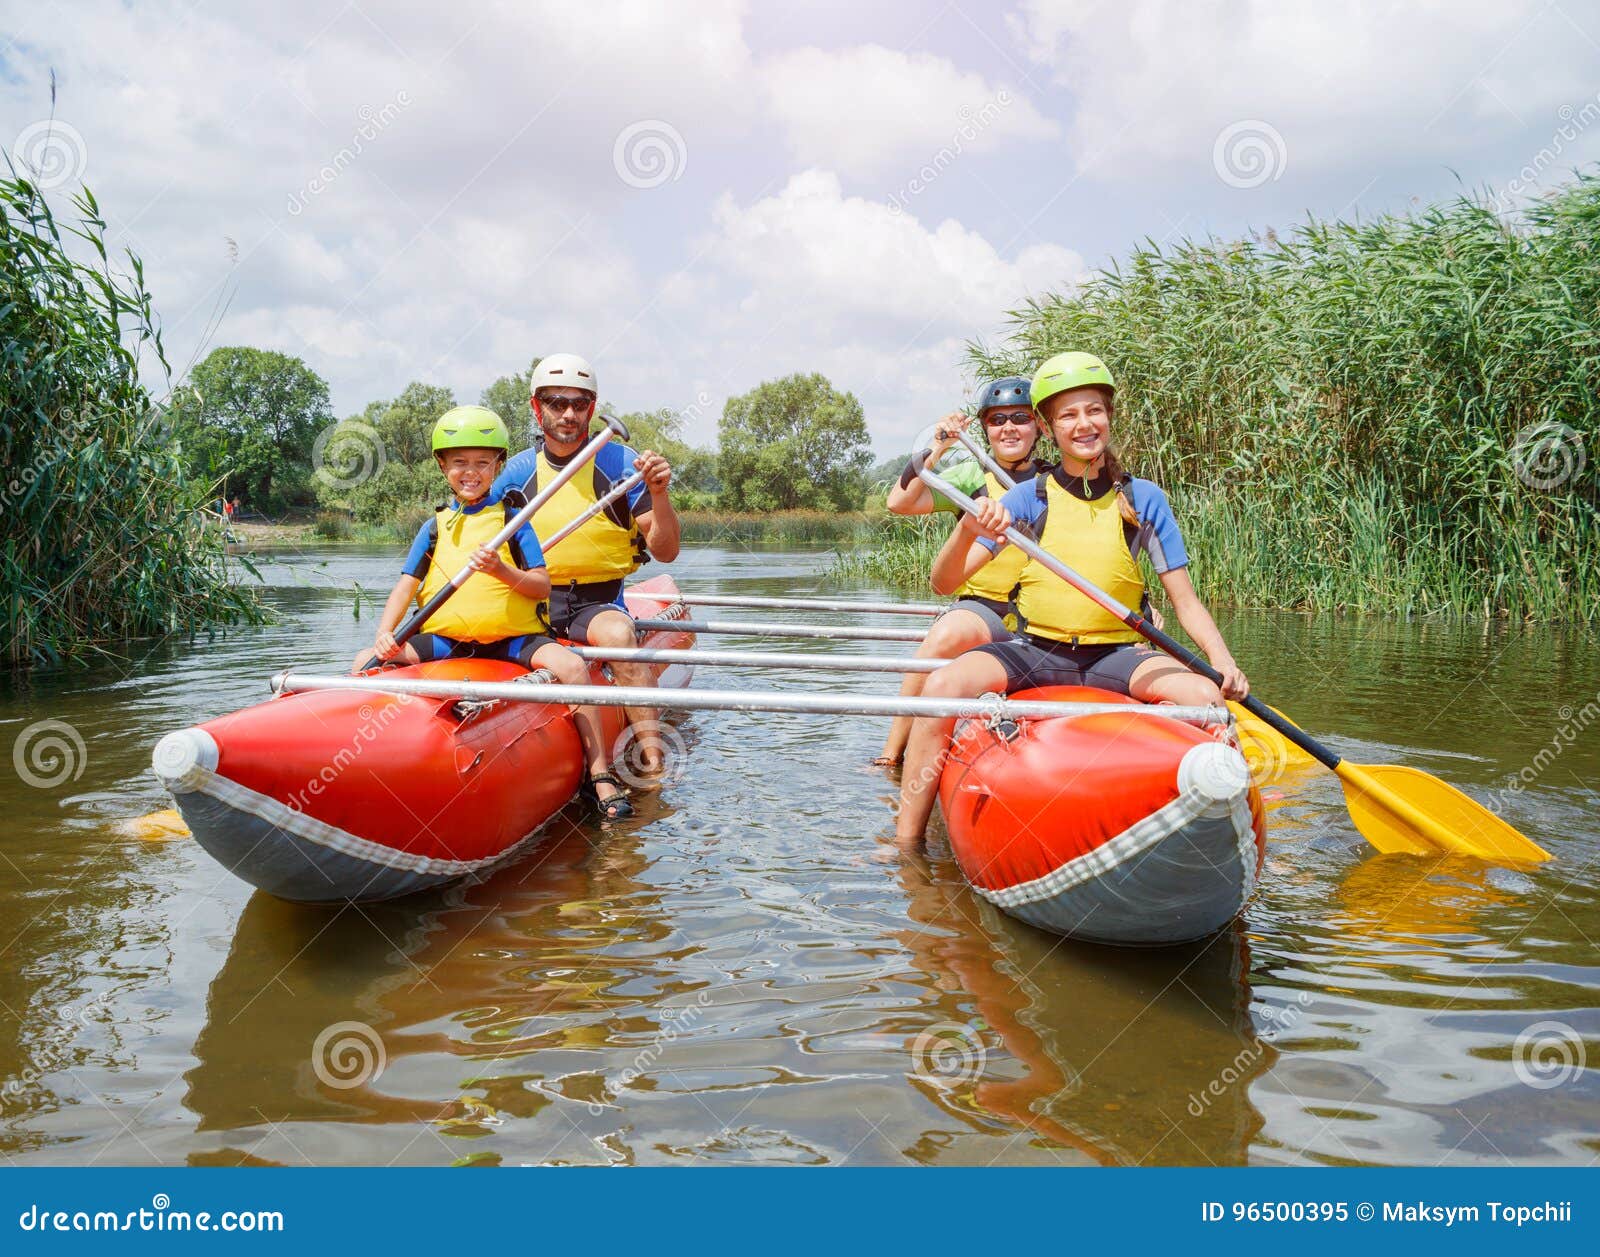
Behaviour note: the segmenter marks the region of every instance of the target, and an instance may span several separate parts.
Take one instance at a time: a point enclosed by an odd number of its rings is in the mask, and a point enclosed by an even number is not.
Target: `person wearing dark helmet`
[[[915,655],[920,659],[953,659],[970,649],[1008,638],[1020,625],[1014,595],[1026,556],[1014,550],[989,563],[956,591],[956,601],[935,620]],[[1034,455],[1040,431],[1029,397],[1030,381],[1022,377],[1008,377],[991,381],[978,390],[976,410],[994,460],[1016,484],[1028,481],[1051,465],[1036,463]],[[948,512],[960,515],[954,503],[932,492],[917,476],[909,461],[898,485],[891,489],[887,505],[892,514],[911,515]],[[953,486],[975,498],[1000,497],[1008,489],[995,475],[975,462],[958,464],[947,473]],[[936,424],[933,445],[924,453],[928,466],[935,466],[969,422],[968,414],[956,410]],[[902,716],[894,720],[875,764],[892,767],[901,761],[911,729],[911,718]],[[921,694],[927,674],[908,673],[901,684],[902,697]]]

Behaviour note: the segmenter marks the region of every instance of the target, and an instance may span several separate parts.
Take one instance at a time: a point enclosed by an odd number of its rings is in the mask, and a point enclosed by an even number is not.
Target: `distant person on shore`
[[[680,522],[669,495],[673,469],[665,458],[650,449],[640,453],[614,440],[593,459],[593,474],[578,473],[534,516],[533,527],[540,536],[551,537],[638,469],[644,482],[590,520],[553,550],[548,563],[551,582],[550,619],[555,635],[579,644],[628,649],[638,644],[636,628],[622,596],[623,580],[650,558],[670,563],[680,551]],[[536,447],[513,456],[495,482],[492,499],[515,487],[530,501],[588,442],[598,394],[595,371],[583,357],[564,353],[540,359],[530,381],[530,405],[542,439]],[[657,712],[653,709],[627,708],[639,752],[638,766],[646,773],[659,773],[664,768]],[[648,665],[614,663],[611,668],[619,686],[655,686],[655,674]]]
[[[588,685],[588,665],[551,635],[547,600],[551,587],[539,541],[530,524],[524,523],[509,542],[492,551],[487,545],[525,503],[519,494],[490,498],[495,475],[505,465],[510,439],[500,415],[481,406],[453,408],[437,421],[430,441],[436,460],[454,495],[451,505],[439,508],[419,531],[381,615],[374,645],[355,656],[352,673],[371,657],[409,664],[455,658],[497,659],[551,671],[564,685]],[[608,821],[633,815],[633,809],[616,777],[612,776],[597,709],[579,706],[574,713],[600,810]],[[475,572],[405,645],[397,642],[393,632],[414,603],[425,604],[468,564]]]
[[[1000,496],[979,500],[977,516],[965,514],[934,562],[931,581],[938,592],[952,592],[1009,547],[1003,533],[1012,525],[1037,537],[1040,546],[1126,606],[1139,606],[1146,591],[1138,557],[1145,556],[1158,576],[1181,625],[1222,677],[1221,687],[1148,645],[1117,617],[1036,562],[1025,563],[1019,583],[1018,608],[1027,626],[1009,640],[972,650],[929,676],[924,694],[942,698],[965,698],[1056,685],[1098,687],[1151,703],[1206,705],[1246,696],[1250,685],[1189,578],[1183,537],[1164,493],[1156,484],[1126,474],[1111,445],[1116,384],[1104,363],[1092,354],[1074,352],[1055,355],[1039,366],[1029,394],[1041,421],[1048,424],[1062,458],[1058,467]],[[921,842],[936,799],[939,760],[956,722],[952,719],[917,718],[906,751],[896,837],[904,847]]]
[[[952,659],[979,646],[1008,639],[1020,625],[1014,596],[1026,557],[1013,548],[984,567],[956,591],[956,601],[936,618],[914,657],[921,659]],[[1041,432],[1029,399],[1030,382],[1024,377],[1008,377],[990,382],[978,391],[977,412],[995,461],[1016,484],[1028,481],[1054,464],[1037,464],[1033,455]],[[937,512],[961,513],[952,501],[934,493],[916,476],[914,462],[909,462],[887,500],[888,511],[901,515],[920,515]],[[976,499],[1000,498],[1009,487],[974,460],[941,472],[953,487]],[[957,441],[957,435],[970,421],[967,414],[955,410],[936,425],[932,446],[923,454],[931,469]],[[912,727],[909,716],[894,719],[875,765],[899,765]],[[901,683],[901,696],[921,695],[928,674],[908,672]]]

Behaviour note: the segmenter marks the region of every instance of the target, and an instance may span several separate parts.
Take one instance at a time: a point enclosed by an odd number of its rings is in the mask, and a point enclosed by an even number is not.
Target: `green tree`
[[[311,502],[312,447],[318,435],[331,421],[328,385],[301,360],[277,352],[246,347],[217,348],[195,367],[186,384],[174,396],[175,432],[190,472],[204,479],[224,480],[227,494],[238,493],[250,507],[271,514]]]
[[[421,463],[432,464],[431,445],[431,429],[441,415],[456,405],[453,393],[448,388],[412,381],[388,406],[377,420],[376,427],[385,447],[388,460],[397,461],[410,469]]]
[[[716,451],[708,448],[692,446],[682,439],[683,416],[667,407],[649,412],[634,412],[620,417],[630,430],[630,446],[638,451],[654,450],[668,459],[674,468],[673,483],[674,494],[687,494],[683,502],[692,509],[701,505],[710,505],[710,501],[721,489]]]
[[[719,425],[720,442],[719,467],[724,507],[734,510],[760,511],[803,508],[848,510],[858,507],[865,487],[865,473],[872,460],[862,408],[853,394],[836,391],[824,376],[814,373],[765,382],[726,403]]]
[[[532,373],[541,359],[535,356],[526,372],[498,378],[481,393],[480,404],[497,412],[506,423],[511,436],[512,451],[516,452],[530,447],[534,441],[534,426],[530,404],[530,383]]]

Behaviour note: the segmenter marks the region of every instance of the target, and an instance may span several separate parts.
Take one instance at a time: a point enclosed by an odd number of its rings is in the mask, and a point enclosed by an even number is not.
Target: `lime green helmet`
[[[451,449],[472,448],[509,449],[509,435],[505,423],[497,413],[483,406],[457,406],[438,419],[432,430],[431,445],[433,452],[437,453]]]
[[[1054,356],[1041,363],[1032,380],[1030,399],[1035,409],[1047,398],[1066,391],[1087,386],[1101,387],[1114,396],[1116,387],[1114,379],[1106,366],[1098,357],[1084,352],[1066,352]]]

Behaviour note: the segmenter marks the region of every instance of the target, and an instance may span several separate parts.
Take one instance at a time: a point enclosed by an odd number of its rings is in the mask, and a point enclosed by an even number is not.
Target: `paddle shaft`
[[[592,460],[614,435],[628,439],[627,429],[620,421],[607,415],[605,429],[588,442],[549,484],[524,505],[485,546],[496,551],[514,536],[518,530],[585,466]],[[425,604],[412,613],[394,634],[396,644],[403,645],[418,633],[426,623],[474,573],[473,567],[468,563]],[[381,661],[371,658],[363,665],[362,672],[381,665]]]
[[[560,529],[547,541],[541,541],[541,549],[546,554],[574,533],[591,519],[598,515],[614,502],[643,482],[643,472],[634,471],[583,512]]]
[[[996,477],[1005,488],[1009,489],[1015,487],[1015,481],[998,463],[989,452],[985,450],[963,429],[959,429],[954,433],[957,439],[977,460],[983,467]]]
[[[1006,529],[1005,538],[1032,559],[1119,619],[1131,629],[1194,672],[1221,686],[1224,678],[1215,668],[1131,609],[1097,587],[1041,547],[1031,538],[1014,526]],[[1269,706],[1252,695],[1236,701],[1253,715],[1332,770],[1336,771],[1342,760],[1336,753],[1281,716]],[[968,514],[977,515],[979,507],[975,501],[922,465],[919,455],[918,475],[928,487],[946,496]]]

